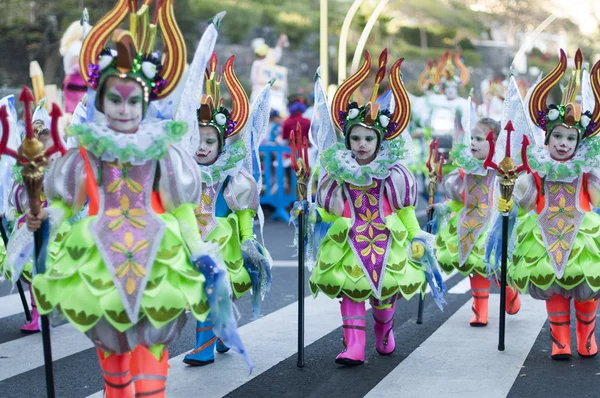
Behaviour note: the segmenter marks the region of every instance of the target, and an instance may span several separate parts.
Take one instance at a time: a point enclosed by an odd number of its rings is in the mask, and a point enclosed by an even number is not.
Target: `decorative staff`
[[[429,183],[428,187],[429,203],[430,206],[434,204],[436,195],[437,194],[438,184],[442,182],[443,176],[444,154],[440,156],[439,151],[439,139],[430,141],[430,148],[429,157],[426,165],[429,172]],[[424,296],[421,295],[419,301],[417,324],[423,324]],[[432,226],[431,222],[433,217],[434,211],[432,209],[428,211],[428,220],[426,226],[426,232],[431,233],[432,231]]]
[[[51,114],[51,135],[54,145],[46,150],[43,143],[36,138],[33,130],[31,109],[30,105],[34,98],[29,89],[25,86],[18,100],[24,104],[24,108],[26,136],[17,152],[7,147],[9,136],[8,114],[5,105],[0,110],[0,119],[3,129],[0,145],[0,155],[5,154],[16,159],[18,164],[22,166],[22,175],[28,198],[31,215],[38,215],[41,210],[41,196],[45,169],[48,165],[48,158],[57,152],[66,153],[59,134],[58,125],[59,118],[62,114],[58,105],[53,104]],[[41,318],[47,395],[50,398],[55,397],[52,363],[50,332],[48,317],[44,314]],[[45,271],[45,253],[49,232],[49,221],[45,220],[39,230],[34,233],[34,261],[36,272],[42,275]]]
[[[304,367],[304,316],[305,252],[305,216],[309,209],[309,205],[307,195],[307,185],[310,179],[310,168],[308,158],[308,138],[303,136],[301,125],[298,123],[295,131],[291,132],[291,163],[297,179],[296,188],[297,201],[294,207],[297,211],[298,228],[297,230],[298,252],[298,353],[297,366],[301,368]]]
[[[507,203],[511,203],[514,186],[519,175],[523,172],[531,173],[526,154],[527,148],[530,143],[526,135],[523,135],[521,154],[522,163],[518,168],[511,156],[511,134],[515,131],[511,121],[509,120],[504,129],[507,134],[507,138],[505,152],[505,156],[498,165],[492,161],[495,151],[495,144],[493,132],[490,132],[487,137],[490,146],[490,150],[486,159],[483,165],[484,168],[491,168],[496,170],[499,181],[501,198]],[[505,327],[506,305],[507,270],[508,250],[509,228],[509,212],[502,212],[502,239],[500,305],[499,337],[498,350],[505,351]]]

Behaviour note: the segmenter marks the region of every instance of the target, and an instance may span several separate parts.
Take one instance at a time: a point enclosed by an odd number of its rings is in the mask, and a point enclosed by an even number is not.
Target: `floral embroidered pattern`
[[[119,242],[113,242],[110,249],[125,256],[125,261],[119,265],[115,272],[116,276],[119,278],[124,278],[130,271],[136,276],[142,278],[146,273],[145,269],[140,264],[135,261],[134,256],[138,253],[148,248],[150,243],[146,240],[141,240],[134,244],[134,235],[130,232],[125,233],[123,243]]]
[[[121,228],[126,220],[135,228],[142,229],[146,227],[146,223],[143,218],[146,214],[146,210],[135,208],[130,210],[130,200],[126,195],[122,195],[120,202],[120,208],[116,209],[110,209],[104,212],[109,217],[117,217],[116,219],[110,222],[108,226],[111,231],[116,231]]]
[[[123,184],[126,184],[127,188],[134,193],[137,194],[141,193],[143,189],[141,184],[140,184],[129,176],[129,170],[133,167],[131,164],[111,163],[108,165],[112,168],[117,168],[121,173],[119,178],[111,183],[107,188],[108,193],[115,193],[121,188]]]
[[[552,206],[548,207],[548,211],[552,214],[548,218],[549,220],[553,220],[561,216],[568,218],[574,218],[575,206],[567,206],[566,199],[564,196],[561,196],[559,200],[558,206]],[[562,218],[559,222],[563,221]]]
[[[489,205],[485,203],[480,203],[480,201],[479,196],[476,196],[473,203],[469,203],[467,206],[467,211],[466,215],[471,216],[475,211],[479,217],[486,217],[486,210],[490,209],[489,208]]]

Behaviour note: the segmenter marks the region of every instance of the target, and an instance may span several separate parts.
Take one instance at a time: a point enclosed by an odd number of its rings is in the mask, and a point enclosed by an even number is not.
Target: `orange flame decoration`
[[[466,66],[462,63],[461,58],[461,53],[457,52],[454,58],[454,62],[460,72],[461,87],[463,87],[469,82],[470,78],[470,73]]]
[[[241,131],[247,122],[249,115],[249,101],[246,93],[234,72],[234,66],[235,56],[231,56],[227,61],[224,68],[224,79],[232,98],[233,105],[231,115],[230,114],[231,119],[237,123],[232,133],[227,136],[232,137]]]
[[[162,73],[162,77],[167,83],[158,95],[157,99],[164,98],[170,94],[176,87],[184,71],[186,60],[186,50],[184,41],[175,19],[173,5],[174,0],[158,0],[156,6],[154,22],[158,21],[165,46]],[[100,53],[106,46],[110,37],[125,19],[128,13],[134,14],[138,11],[137,0],[118,0],[116,4],[90,31],[83,43],[79,61],[81,73],[85,78],[90,70],[90,65],[96,63]],[[140,31],[131,33],[139,38],[136,44],[136,51],[152,51],[148,46],[149,42],[147,33],[147,26],[132,26],[131,28]],[[152,1],[146,0],[143,5],[149,6]],[[144,21],[143,25],[147,24],[147,17],[144,13]],[[89,87],[93,88],[92,83],[86,82]]]
[[[432,68],[432,62],[429,60],[426,61],[426,66],[422,73],[420,75],[418,79],[418,86],[420,90],[424,90],[423,89],[428,78],[431,70]]]
[[[592,122],[595,123],[595,127],[588,137],[592,137],[596,135],[600,132],[600,105],[599,107],[600,99],[600,59],[594,65],[590,73],[590,77],[595,100],[595,105],[594,109],[592,113]]]
[[[532,93],[529,104],[529,111],[531,119],[538,127],[542,128],[538,121],[539,112],[545,112],[547,108],[547,104],[546,103],[548,95],[551,90],[562,78],[567,68],[567,58],[565,53],[561,48],[559,62],[554,69],[537,84]],[[592,82],[596,79],[592,78]]]
[[[390,117],[390,123],[394,123],[398,126],[395,131],[386,135],[385,139],[390,140],[398,137],[407,126],[410,119],[411,107],[408,95],[401,80],[400,67],[404,59],[403,58],[396,61],[390,70],[389,79],[390,84],[396,105],[395,113]],[[365,58],[359,70],[342,83],[334,95],[332,105],[332,115],[334,123],[339,130],[342,130],[342,124],[343,120],[340,119],[340,112],[346,112],[350,98],[353,94],[367,78],[371,65],[371,57],[368,51],[365,51]],[[379,57],[379,69],[376,78],[376,85],[382,81],[385,74],[385,64],[387,61],[387,50]]]
[[[205,76],[206,80],[210,79],[212,73],[216,73],[218,64],[218,59],[216,53],[217,52],[213,52],[210,58],[206,68],[205,71]]]
[[[332,116],[334,123],[339,130],[342,130],[340,115],[340,111],[346,112],[350,98],[355,90],[367,79],[371,64],[371,57],[368,51],[364,51],[365,58],[360,68],[351,76],[340,85],[333,98],[332,105]]]

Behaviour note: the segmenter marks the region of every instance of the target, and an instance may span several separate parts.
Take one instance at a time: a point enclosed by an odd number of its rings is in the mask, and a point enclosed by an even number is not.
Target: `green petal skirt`
[[[348,234],[352,225],[350,218],[341,217],[334,221],[322,241],[317,256],[317,264],[313,270],[309,280],[309,287],[314,297],[321,291],[332,299],[344,295],[357,302],[365,301],[371,297],[377,299],[350,245]],[[398,216],[394,214],[386,217],[385,222],[386,226],[391,232],[391,240],[380,300],[386,300],[400,293],[407,301],[419,291],[423,294],[426,287],[426,281],[423,267],[408,258],[407,247],[410,243],[407,230]]]
[[[103,260],[89,229],[95,217],[88,217],[75,223],[69,233],[64,237],[56,254],[55,260],[44,275],[36,275],[33,282],[34,294],[41,314],[46,314],[58,307],[64,316],[81,332],[89,331],[99,320],[104,319],[119,332],[123,332],[132,327],[110,273],[104,265]],[[173,321],[186,310],[190,310],[196,319],[204,322],[209,312],[209,306],[204,290],[204,276],[193,267],[189,258],[189,252],[182,239],[179,224],[174,216],[168,213],[157,216],[167,225],[142,298],[139,319],[147,319],[154,328],[159,329]]]

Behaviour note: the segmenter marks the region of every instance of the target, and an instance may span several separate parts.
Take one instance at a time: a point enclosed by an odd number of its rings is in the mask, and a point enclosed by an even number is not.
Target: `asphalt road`
[[[524,296],[521,313],[507,318],[506,352],[497,352],[498,290],[493,290],[490,299],[490,320],[487,328],[472,328],[467,324],[471,316],[469,283],[459,275],[452,275],[447,281],[449,292],[446,296],[447,305],[442,313],[427,295],[424,325],[415,325],[418,300],[398,302],[394,319],[397,350],[390,356],[381,356],[375,352],[371,316],[368,310],[366,364],[355,368],[341,368],[332,361],[342,349],[342,331],[338,302],[322,296],[306,299],[306,333],[305,368],[296,367],[297,273],[292,249],[293,228],[282,222],[268,222],[265,226],[265,242],[275,260],[271,293],[264,302],[260,319],[252,322],[248,296],[236,302],[240,315],[240,332],[256,366],[252,375],[236,353],[218,354],[214,364],[201,368],[189,368],[181,363],[182,356],[194,346],[194,322],[190,319],[181,337],[169,347],[171,369],[167,397],[209,397],[425,397],[600,397],[600,358],[583,360],[576,355],[570,361],[558,362],[549,359],[550,339],[544,304]],[[18,331],[24,317],[9,284],[0,282],[0,397],[45,397],[45,388],[40,334],[25,336]],[[100,396],[103,384],[95,351],[87,339],[67,324],[54,326],[52,333],[57,397]],[[575,323],[572,319],[573,347],[575,351]]]

